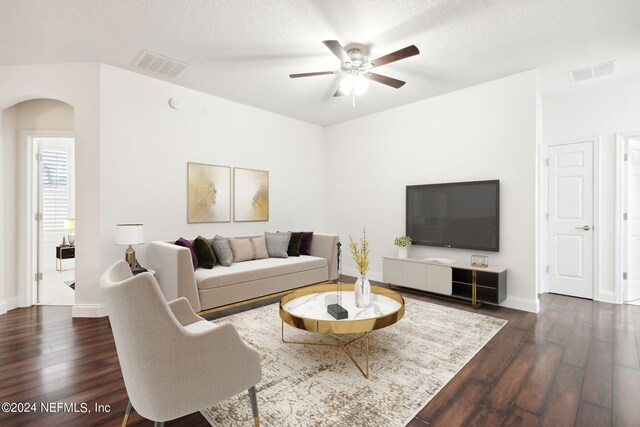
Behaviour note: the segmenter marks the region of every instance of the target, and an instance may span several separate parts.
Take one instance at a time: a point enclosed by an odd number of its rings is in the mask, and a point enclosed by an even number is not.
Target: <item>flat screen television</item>
[[[499,180],[484,181],[417,185],[406,186],[406,234],[412,238],[414,244],[430,246],[479,250],[499,252]]]

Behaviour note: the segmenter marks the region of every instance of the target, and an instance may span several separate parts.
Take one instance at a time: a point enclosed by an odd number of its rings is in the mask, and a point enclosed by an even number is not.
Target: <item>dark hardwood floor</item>
[[[510,321],[450,382],[408,425],[417,427],[429,425],[440,426],[474,425],[481,426],[640,426],[640,306],[621,306],[544,293],[541,297],[542,309],[538,315],[494,306],[484,306],[476,311]],[[121,426],[127,398],[111,333],[107,319],[72,319],[70,307],[35,307],[13,310],[0,317],[0,402],[23,403],[86,402],[92,413],[72,412],[44,413],[40,411],[28,413],[0,412],[0,426],[88,426],[92,425]],[[208,426],[199,412],[167,423],[168,426]],[[474,310],[465,304],[404,292],[408,296],[468,311]],[[275,301],[267,300],[249,306],[212,314],[211,319]],[[148,426],[153,424],[133,412],[128,425]],[[95,412],[94,404],[109,405],[109,411]]]

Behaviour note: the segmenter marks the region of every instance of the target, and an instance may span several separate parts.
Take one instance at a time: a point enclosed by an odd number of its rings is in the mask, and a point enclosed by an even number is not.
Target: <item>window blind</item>
[[[70,207],[70,177],[69,173],[70,161],[70,155],[69,151],[63,148],[58,149],[52,148],[45,148],[41,151],[42,155],[43,180],[42,184],[43,198],[43,228],[45,233],[60,232],[65,232],[64,220],[69,217]]]

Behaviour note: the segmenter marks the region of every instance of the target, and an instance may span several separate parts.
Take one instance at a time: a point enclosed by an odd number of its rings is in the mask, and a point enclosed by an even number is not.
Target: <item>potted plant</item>
[[[355,305],[359,308],[369,307],[371,294],[371,286],[369,281],[366,277],[366,274],[369,268],[369,242],[366,237],[366,233],[363,228],[363,235],[358,242],[354,241],[350,234],[349,238],[350,240],[349,247],[358,271],[359,275],[354,286],[355,298]]]
[[[394,245],[399,247],[399,258],[407,258],[408,254],[408,247],[412,245],[412,240],[409,236],[403,235],[395,238],[394,243]]]

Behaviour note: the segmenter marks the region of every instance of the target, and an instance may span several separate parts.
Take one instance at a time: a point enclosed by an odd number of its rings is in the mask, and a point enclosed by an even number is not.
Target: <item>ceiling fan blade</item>
[[[403,86],[406,82],[397,79],[382,75],[374,73],[365,73],[364,76],[376,82],[392,87],[397,89]]]
[[[338,73],[338,71],[325,71],[321,72],[312,72],[308,73],[290,74],[289,77],[292,78],[308,77],[313,76],[326,75],[330,75]]]
[[[326,40],[322,42],[331,50],[334,55],[340,59],[341,63],[352,62],[345,50],[340,43],[336,40]]]
[[[413,56],[417,55],[420,53],[418,49],[415,45],[411,45],[404,48],[383,56],[373,60],[369,62],[373,66],[370,68],[378,67],[386,64],[404,59]]]

